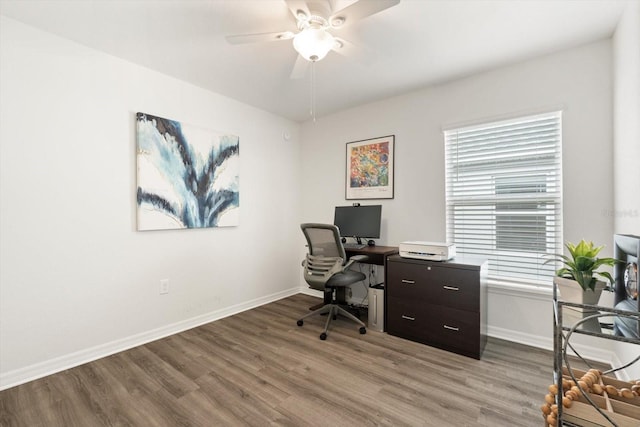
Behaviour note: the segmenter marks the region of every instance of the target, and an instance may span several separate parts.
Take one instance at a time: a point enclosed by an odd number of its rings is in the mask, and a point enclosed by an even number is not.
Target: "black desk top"
[[[363,255],[369,255],[373,254],[382,255],[391,255],[399,253],[399,248],[391,246],[366,246],[361,249],[354,249],[348,248],[350,249],[345,248],[345,251],[349,256],[354,255],[362,254]]]
[[[368,260],[360,261],[365,263],[381,265],[385,265],[386,257],[392,255],[399,253],[399,248],[391,246],[366,246],[361,249],[349,249],[345,248],[345,252],[348,258],[355,255],[363,255],[368,256]]]

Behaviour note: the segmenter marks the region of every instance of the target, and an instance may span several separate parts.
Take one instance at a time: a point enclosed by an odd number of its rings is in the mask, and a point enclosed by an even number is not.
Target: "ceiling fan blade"
[[[284,0],[290,10],[292,14],[297,20],[299,20],[298,11],[302,11],[305,15],[305,17],[309,17],[311,14],[305,0]]]
[[[334,37],[336,41],[336,46],[332,50],[337,53],[346,57],[348,57],[366,65],[370,65],[375,62],[377,55],[375,51],[369,48],[358,46],[342,38]]]
[[[377,13],[396,5],[401,1],[399,0],[360,0],[336,12],[330,17],[329,21],[332,25],[336,27],[352,23],[358,20]],[[333,24],[334,20],[340,23],[338,26]]]
[[[261,33],[236,35],[226,36],[227,42],[231,44],[242,44],[263,42],[284,40],[288,40],[294,37],[295,33],[288,31],[283,32]]]
[[[291,79],[301,79],[305,76],[309,63],[302,55],[298,55],[290,76]]]

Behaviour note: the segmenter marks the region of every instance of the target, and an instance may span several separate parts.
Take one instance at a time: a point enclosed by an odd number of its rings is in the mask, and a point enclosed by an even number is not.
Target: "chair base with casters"
[[[304,316],[297,321],[297,326],[303,326],[304,322],[304,319],[316,315],[320,315],[327,314],[324,330],[319,337],[322,340],[326,340],[329,327],[332,321],[336,319],[338,314],[339,314],[355,322],[360,325],[359,332],[361,334],[366,334],[366,326],[362,321],[339,305],[338,305],[335,300],[330,303]]]

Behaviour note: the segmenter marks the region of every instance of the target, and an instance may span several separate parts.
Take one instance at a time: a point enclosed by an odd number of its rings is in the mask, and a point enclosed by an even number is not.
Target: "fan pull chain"
[[[317,61],[312,61],[311,66],[311,97],[310,114],[313,120],[313,122],[316,122],[316,96],[315,79],[316,81],[315,72],[315,62]]]

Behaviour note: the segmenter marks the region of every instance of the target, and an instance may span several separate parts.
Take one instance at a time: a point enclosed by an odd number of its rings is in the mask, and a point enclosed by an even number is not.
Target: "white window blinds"
[[[489,262],[489,277],[496,280],[534,284],[550,284],[555,268],[553,263],[545,264],[545,254],[562,253],[561,112],[556,112],[504,121],[488,123],[445,131],[447,240],[456,244],[457,255],[487,258]]]

